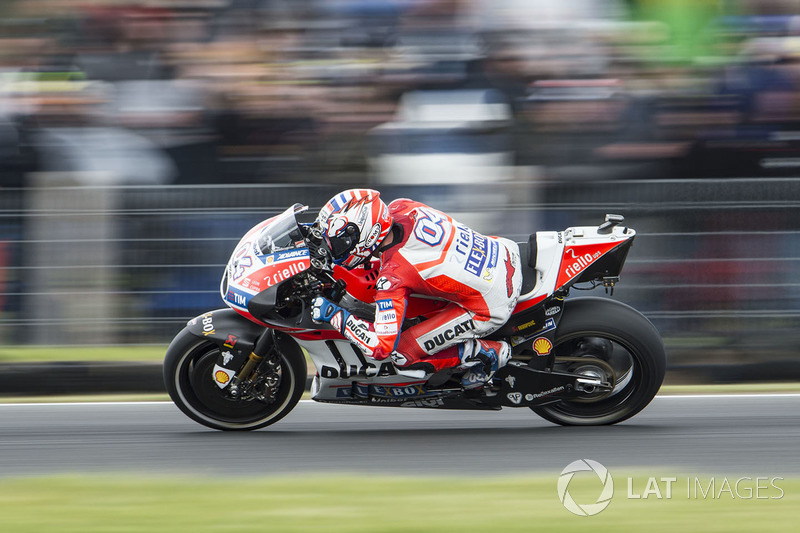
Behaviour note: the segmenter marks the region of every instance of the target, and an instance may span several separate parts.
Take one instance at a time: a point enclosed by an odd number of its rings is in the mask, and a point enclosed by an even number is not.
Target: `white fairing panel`
[[[563,240],[563,232],[536,232],[537,248],[537,258],[536,262],[537,280],[536,284],[531,292],[520,296],[519,301],[524,301],[537,298],[537,297],[553,293],[558,275],[558,270],[563,252],[564,247]]]
[[[589,226],[591,227],[573,227],[566,229],[563,233],[564,239],[567,244],[597,244],[607,242],[614,242],[618,243],[629,239],[635,236],[636,232],[631,228],[620,226],[616,226],[608,233],[599,233],[599,227]]]
[[[520,297],[518,301],[525,301],[552,294],[556,290],[563,266],[564,271],[561,277],[561,285],[580,274],[581,270],[607,252],[623,242],[635,237],[635,231],[629,228],[615,226],[607,233],[600,233],[598,227],[575,227],[569,228],[563,232],[537,232],[537,259],[536,263],[537,281],[532,291]],[[582,250],[578,253],[593,252],[586,260],[579,258],[580,264],[576,266],[567,264],[562,265],[562,260],[565,256],[565,249],[568,257],[575,258],[575,250]]]
[[[419,380],[410,380],[408,376],[400,375],[390,359],[379,361],[363,355],[359,349],[346,340],[326,341],[312,341],[295,339],[298,344],[308,352],[318,372],[312,383],[311,395],[313,400],[330,401],[341,401],[350,399],[350,392],[354,383],[390,385],[395,384],[414,385],[424,383],[428,376]]]

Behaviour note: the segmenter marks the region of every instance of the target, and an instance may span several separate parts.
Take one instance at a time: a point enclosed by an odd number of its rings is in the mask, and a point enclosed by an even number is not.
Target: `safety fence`
[[[664,334],[674,369],[687,365],[772,362],[795,364],[800,312],[800,213],[800,178],[738,178],[568,182],[548,181],[500,182],[487,185],[416,185],[412,187],[380,187],[386,200],[403,196],[415,198],[448,212],[480,231],[523,240],[536,229],[559,230],[571,225],[597,225],[606,213],[621,213],[638,234],[614,297],[643,311]],[[0,341],[4,344],[138,344],[165,343],[193,316],[222,305],[217,288],[224,266],[240,236],[258,222],[297,202],[309,205],[311,214],[343,186],[335,184],[264,184],[181,186],[76,186],[64,175],[43,174],[32,177],[30,188],[0,189]],[[602,287],[588,294],[604,294]]]

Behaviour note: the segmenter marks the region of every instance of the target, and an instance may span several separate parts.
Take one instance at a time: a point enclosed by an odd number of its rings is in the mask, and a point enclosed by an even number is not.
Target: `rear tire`
[[[213,429],[235,431],[259,429],[277,422],[292,410],[299,401],[304,391],[307,371],[306,362],[301,350],[291,340],[284,337],[278,341],[281,378],[274,401],[268,403],[257,400],[238,400],[230,398],[212,379],[212,369],[219,356],[220,350],[216,343],[197,337],[185,329],[177,335],[168,348],[163,367],[165,386],[172,400],[184,414],[197,422]]]
[[[563,314],[556,333],[554,350],[557,358],[575,356],[575,346],[580,345],[610,346],[622,361],[630,361],[630,367],[626,373],[619,375],[613,391],[593,401],[591,395],[579,400],[563,400],[556,403],[530,408],[544,419],[562,425],[605,425],[614,424],[632,417],[645,408],[657,393],[664,379],[666,364],[666,355],[661,336],[649,320],[633,308],[613,300],[602,298],[577,298],[565,301]]]

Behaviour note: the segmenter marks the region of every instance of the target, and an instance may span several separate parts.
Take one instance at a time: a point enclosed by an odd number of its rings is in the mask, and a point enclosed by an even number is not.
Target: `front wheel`
[[[220,355],[219,346],[213,342],[199,338],[184,330],[170,344],[164,361],[163,370],[166,388],[171,398],[181,411],[194,420],[210,428],[222,430],[253,430],[273,424],[290,412],[299,401],[304,391],[307,370],[304,356],[299,348],[286,338],[278,342],[279,354],[277,364],[272,371],[277,390],[268,397],[234,398],[225,390],[218,387],[212,378],[213,368]]]
[[[556,333],[554,352],[557,370],[583,374],[589,377],[612,381],[614,388],[610,391],[588,393],[579,398],[531,408],[536,413],[547,420],[562,425],[609,425],[628,419],[643,410],[658,392],[665,376],[666,356],[661,336],[647,318],[633,308],[613,300],[601,298],[578,298],[565,301],[563,315]]]

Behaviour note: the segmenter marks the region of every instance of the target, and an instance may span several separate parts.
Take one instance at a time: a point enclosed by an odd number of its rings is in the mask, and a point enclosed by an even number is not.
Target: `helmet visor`
[[[360,235],[358,229],[353,225],[348,225],[348,231],[343,231],[340,235],[331,237],[327,236],[327,243],[333,259],[338,262],[345,260],[349,254],[358,244]]]

